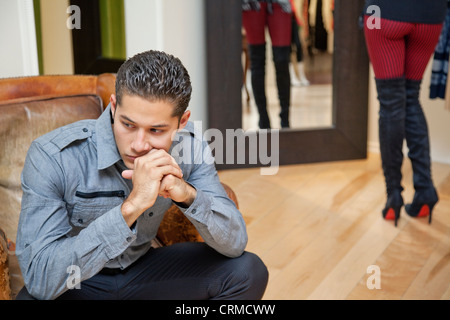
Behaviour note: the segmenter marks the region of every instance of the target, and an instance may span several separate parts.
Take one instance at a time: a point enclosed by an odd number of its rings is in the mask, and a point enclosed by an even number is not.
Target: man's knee
[[[252,279],[252,283],[261,285],[262,290],[265,291],[266,286],[267,286],[269,274],[266,266],[262,260],[255,254],[249,252],[245,252],[245,255],[248,256],[248,264],[249,264],[247,269]]]
[[[238,284],[240,294],[239,299],[258,300],[262,298],[266,289],[269,275],[267,268],[261,259],[255,254],[246,251],[241,257],[235,259],[234,278]]]

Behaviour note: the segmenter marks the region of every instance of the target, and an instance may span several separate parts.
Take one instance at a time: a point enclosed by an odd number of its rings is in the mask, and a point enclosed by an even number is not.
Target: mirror
[[[292,18],[292,37],[290,63],[289,70],[291,78],[289,118],[290,118],[290,128],[297,129],[328,127],[332,126],[332,71],[334,40],[333,0],[295,0],[291,2],[295,14]],[[249,47],[245,27],[242,31],[243,88],[242,93],[242,124],[244,130],[258,130],[259,115],[254,96],[251,79]],[[273,61],[272,47],[270,34],[266,26],[266,49],[265,84],[268,114],[270,119],[271,127],[280,129],[280,103],[278,97],[278,89],[275,76],[275,69]]]
[[[332,70],[332,105],[331,126],[303,129],[274,130],[263,136],[260,130],[246,130],[245,135],[248,140],[264,138],[271,142],[271,134],[279,134],[278,152],[280,165],[365,158],[367,154],[367,130],[369,63],[362,30],[358,27],[358,19],[362,11],[364,0],[336,0],[334,11],[334,40]],[[207,53],[208,100],[209,112],[208,119],[210,128],[217,128],[226,136],[226,130],[242,128],[242,110],[243,106],[241,91],[243,74],[241,57],[242,49],[242,36],[241,29],[242,21],[241,0],[207,0],[205,4]],[[255,163],[229,162],[217,165],[218,169],[266,166],[262,160]],[[254,151],[246,144],[246,160]]]

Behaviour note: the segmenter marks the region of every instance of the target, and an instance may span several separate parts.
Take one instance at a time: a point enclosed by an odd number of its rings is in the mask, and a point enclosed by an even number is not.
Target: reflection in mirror
[[[290,108],[290,127],[294,129],[324,128],[332,126],[333,105],[332,100],[332,81],[334,33],[333,28],[333,10],[332,1],[324,0],[313,1],[301,0],[292,0],[294,17],[292,28],[291,61],[290,65],[291,85]],[[244,130],[258,130],[259,115],[252,90],[249,54],[245,31],[243,27],[242,32],[242,63],[244,74],[242,92],[242,125]],[[268,31],[266,29],[266,75],[265,79],[266,87],[267,108],[272,128],[280,128],[279,114],[280,110],[280,105],[273,61],[271,39]]]

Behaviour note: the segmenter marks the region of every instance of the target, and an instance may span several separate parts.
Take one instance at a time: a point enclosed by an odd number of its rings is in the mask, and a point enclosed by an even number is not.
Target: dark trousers
[[[152,249],[131,266],[121,272],[102,272],[87,280],[81,282],[81,289],[71,289],[62,294],[58,299],[110,300],[143,299],[156,300],[160,299],[171,300],[244,299],[258,300],[262,298],[268,281],[268,271],[263,262],[254,254],[247,252],[237,258],[228,258],[220,254],[203,243],[182,243],[156,249]],[[31,298],[24,287],[16,299],[24,299]]]

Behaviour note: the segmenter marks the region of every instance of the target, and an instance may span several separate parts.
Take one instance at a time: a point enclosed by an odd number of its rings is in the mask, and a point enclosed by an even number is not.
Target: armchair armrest
[[[10,279],[8,263],[8,258],[7,241],[6,236],[0,228],[0,300],[10,300],[11,298]]]
[[[172,205],[166,213],[162,221],[157,234],[157,240],[159,245],[166,246],[176,243],[185,242],[203,242],[202,238],[194,226],[184,215],[176,205]],[[230,198],[236,205],[239,209],[237,198],[233,190],[229,186],[222,182],[222,185]]]

